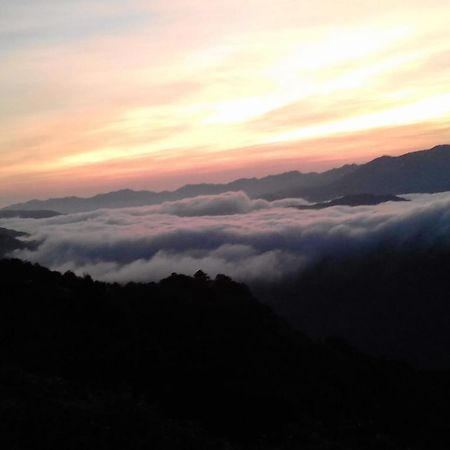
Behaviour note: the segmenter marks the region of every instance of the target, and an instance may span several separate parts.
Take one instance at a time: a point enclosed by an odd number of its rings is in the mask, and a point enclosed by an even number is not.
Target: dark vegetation
[[[0,444],[7,449],[219,449],[319,449],[323,450],[406,449],[437,450],[450,448],[449,422],[450,394],[448,373],[434,371],[422,372],[396,362],[365,356],[338,339],[314,341],[294,330],[253,297],[246,287],[222,275],[211,281],[202,271],[191,277],[175,274],[159,283],[118,285],[93,281],[88,275],[80,279],[72,273],[60,274],[21,260],[0,260],[0,348],[2,357],[0,365]]]
[[[396,202],[409,201],[402,197],[397,196],[389,194],[380,195],[372,194],[354,194],[345,196],[329,201],[325,202],[321,202],[309,205],[304,205],[295,207],[295,208],[304,210],[311,209],[321,209],[329,207],[338,206],[350,206],[375,205],[391,201]]]
[[[364,193],[378,194],[427,193],[450,191],[450,145],[441,145],[428,150],[408,153],[397,157],[382,156],[362,165],[351,164],[319,173],[303,173],[294,171],[258,178],[245,178],[222,184],[207,183],[186,185],[174,191],[155,192],[151,191],[135,191],[127,189],[101,194],[88,198],[72,197],[37,200],[11,205],[6,209],[11,210],[35,210],[50,209],[67,213],[95,210],[101,208],[117,208],[150,205],[203,195],[214,195],[231,191],[244,191],[249,197],[273,200],[291,197],[299,197],[316,202],[323,201],[345,196]]]

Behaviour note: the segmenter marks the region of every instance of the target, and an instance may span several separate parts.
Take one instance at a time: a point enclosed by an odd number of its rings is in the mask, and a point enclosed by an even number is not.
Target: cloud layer
[[[1,226],[31,233],[30,239],[42,242],[37,249],[17,252],[16,256],[62,271],[71,270],[79,274],[88,273],[97,279],[117,282],[158,280],[174,272],[191,274],[200,268],[212,276],[221,272],[248,283],[276,281],[297,273],[319,258],[365,252],[381,244],[387,244],[399,248],[450,246],[450,193],[426,195],[408,195],[412,202],[388,203],[375,206],[348,207],[343,206],[317,210],[299,210],[291,207],[305,202],[296,198],[273,202],[249,199],[243,192],[212,196],[205,196],[148,207],[105,210],[61,216],[48,219],[5,219],[0,221]]]

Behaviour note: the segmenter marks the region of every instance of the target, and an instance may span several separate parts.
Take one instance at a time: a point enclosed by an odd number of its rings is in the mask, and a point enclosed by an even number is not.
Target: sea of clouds
[[[96,279],[108,281],[156,281],[174,272],[192,274],[200,269],[212,276],[222,272],[236,279],[250,283],[278,281],[296,273],[323,257],[365,252],[382,244],[400,248],[450,247],[450,193],[406,195],[408,202],[390,202],[374,206],[347,207],[339,206],[318,210],[301,210],[294,207],[307,203],[300,199],[289,199],[271,202],[251,199],[241,192],[231,192],[219,195],[204,196],[140,208],[105,209],[84,213],[71,214],[45,219],[1,219],[0,226],[30,233],[29,240],[41,243],[36,249],[16,251],[13,256],[32,261],[62,272],[71,270],[80,275],[89,274]]]

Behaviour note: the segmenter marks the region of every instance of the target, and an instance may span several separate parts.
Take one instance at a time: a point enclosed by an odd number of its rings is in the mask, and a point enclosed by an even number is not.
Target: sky
[[[70,195],[87,195],[122,188],[163,190],[197,182],[221,182],[244,176],[260,176],[285,170],[320,171],[350,162],[364,162],[382,154],[394,155],[450,142],[450,34],[448,30],[450,0],[306,1],[270,0],[127,0],[0,0],[0,206],[23,200]]]

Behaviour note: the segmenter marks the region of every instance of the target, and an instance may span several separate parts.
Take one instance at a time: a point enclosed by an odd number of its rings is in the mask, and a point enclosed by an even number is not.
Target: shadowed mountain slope
[[[450,252],[444,248],[426,246],[426,238],[422,237],[425,246],[422,250],[418,236],[418,243],[414,249],[403,248],[397,243],[388,243],[356,255],[338,255],[324,259],[313,265],[296,277],[255,290],[261,298],[270,303],[280,315],[286,318],[292,325],[301,329],[316,338],[331,336],[341,337],[365,352],[402,359],[419,367],[450,369],[450,283],[448,275],[450,268]]]

